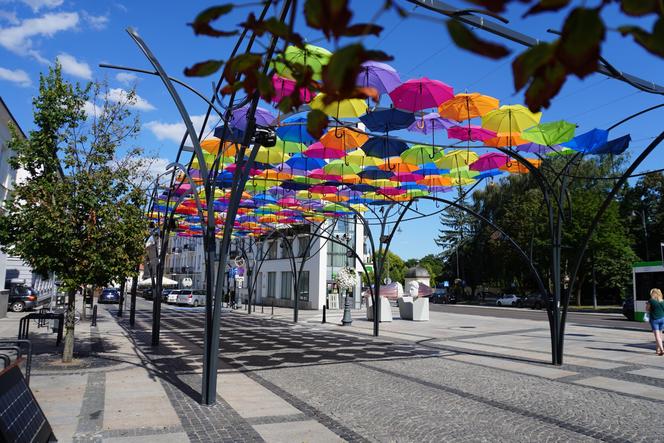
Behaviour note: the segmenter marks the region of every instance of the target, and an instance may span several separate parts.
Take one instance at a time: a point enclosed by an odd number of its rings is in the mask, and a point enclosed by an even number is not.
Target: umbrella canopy
[[[313,80],[321,80],[322,69],[328,63],[332,53],[324,48],[308,44],[301,48],[294,46],[288,46],[283,55],[285,63],[281,61],[272,62],[276,71],[280,76],[293,79],[291,71],[287,64],[298,64],[310,67],[313,72]]]
[[[418,184],[424,185],[428,187],[446,187],[452,185],[452,179],[447,176],[433,175],[435,176],[429,176],[424,178],[417,181]]]
[[[416,165],[420,165],[437,160],[443,156],[442,148],[426,145],[413,145],[412,147],[401,153],[400,157],[405,162]]]
[[[536,143],[530,142],[516,146],[516,150],[520,152],[534,153],[539,155],[543,155],[548,153],[552,151],[560,150],[562,147],[558,145],[554,146],[547,146],[538,144]]]
[[[458,121],[462,121],[477,117],[481,117],[489,112],[498,108],[499,104],[499,100],[495,98],[477,93],[459,93],[453,98],[441,104],[438,108],[438,114],[442,117]]]
[[[371,87],[376,89],[380,94],[389,93],[402,83],[396,70],[389,65],[383,63],[372,61],[367,61],[361,65],[361,69],[356,81],[356,85],[360,87]]]
[[[525,130],[521,132],[521,138],[527,141],[547,146],[551,146],[566,142],[573,138],[576,127],[574,124],[562,120],[552,122],[542,123]]]
[[[245,131],[248,124],[247,115],[250,109],[249,104],[240,108],[233,110],[231,115],[231,119],[229,123],[230,127]],[[259,107],[257,107],[255,111],[255,116],[256,124],[264,126],[270,126],[275,118],[270,111]]]
[[[287,118],[281,122],[281,126],[277,126],[275,129],[276,134],[281,140],[309,144],[310,144],[317,140],[309,134],[306,128],[307,118],[299,115],[295,115]]]
[[[484,171],[498,168],[506,164],[510,159],[507,155],[499,153],[489,153],[480,156],[478,160],[469,165],[469,169],[476,171]]]
[[[372,156],[382,158],[394,157],[398,156],[408,148],[405,142],[393,139],[380,137],[375,137],[368,140],[361,148],[367,156]]]
[[[296,81],[274,74],[272,78],[272,83],[275,90],[275,94],[272,100],[277,103],[281,101],[284,97],[289,96],[296,90]],[[307,103],[311,101],[315,94],[311,91],[305,88],[300,88],[299,92],[300,100],[305,103]]]
[[[256,154],[255,161],[263,163],[277,163],[286,162],[290,158],[289,155],[284,153],[281,149],[275,148],[266,148],[261,146]]]
[[[419,79],[412,79],[405,82],[393,90],[389,94],[395,107],[413,112],[430,108],[436,108],[442,103],[454,97],[453,88],[442,82],[424,77]]]
[[[363,150],[359,149],[348,153],[344,159],[345,163],[351,164],[358,165],[362,167],[369,166],[378,166],[383,164],[383,160],[379,158],[366,155]]]
[[[276,143],[274,147],[276,149],[280,149],[284,152],[290,154],[294,154],[303,152],[308,147],[302,143],[277,139]]]
[[[487,139],[483,141],[486,146],[501,147],[520,145],[526,143],[526,140],[522,139],[519,133],[513,133],[497,133],[494,137]]]
[[[393,176],[395,174],[388,170],[380,169],[376,167],[367,167],[362,171],[357,174],[360,177],[364,179],[376,180],[379,179],[387,179]]]
[[[629,146],[631,140],[631,136],[629,134],[618,138],[607,142],[607,143],[592,150],[590,153],[596,155],[609,154],[618,155],[623,153]]]
[[[582,134],[578,135],[568,142],[563,143],[563,146],[568,147],[576,151],[587,152],[591,152],[594,150],[607,143],[608,139],[608,131],[596,128]]]
[[[295,170],[308,171],[316,169],[321,168],[326,164],[325,160],[317,158],[310,158],[302,154],[294,154],[285,163],[293,169]]]
[[[408,128],[415,120],[414,113],[392,108],[375,110],[364,115],[360,119],[370,131],[379,132],[386,132]]]
[[[455,125],[454,123],[446,118],[442,118],[437,112],[433,112],[425,115],[420,119],[418,119],[407,128],[410,132],[416,132],[426,134],[433,133],[434,131],[447,129]]]
[[[360,166],[352,164],[346,164],[344,160],[338,159],[332,161],[326,165],[322,168],[325,172],[337,175],[342,176],[346,174],[356,174],[362,170]]]
[[[325,147],[320,141],[311,145],[303,154],[307,157],[311,158],[326,159],[335,159],[344,157],[346,153],[343,150],[330,148]]]
[[[478,160],[479,157],[477,153],[467,150],[452,150],[444,154],[444,156],[434,162],[439,168],[446,169],[450,169],[458,168],[462,166],[466,166]]]
[[[339,101],[335,101],[329,104],[324,103],[325,94],[321,93],[316,96],[310,103],[310,108],[320,110],[326,114],[326,115],[338,118],[354,118],[364,114],[367,111],[368,107],[365,101],[361,99],[347,99]]]
[[[348,128],[336,128],[331,130],[330,130],[321,137],[320,141],[325,147],[344,150],[350,150],[358,148],[364,144],[369,139],[368,135],[361,133]]]
[[[537,125],[541,118],[541,112],[533,113],[527,108],[521,105],[504,105],[499,108],[488,113],[482,117],[482,127],[500,133],[521,132],[530,127]]]
[[[447,129],[448,138],[457,139],[463,141],[483,141],[496,136],[495,132],[476,125],[470,125],[466,126],[454,126]]]

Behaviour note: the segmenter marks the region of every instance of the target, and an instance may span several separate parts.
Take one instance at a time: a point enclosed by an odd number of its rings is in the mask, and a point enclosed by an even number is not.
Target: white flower
[[[337,272],[335,278],[335,282],[340,290],[352,290],[357,284],[358,275],[356,270],[352,268],[348,267],[344,267]]]

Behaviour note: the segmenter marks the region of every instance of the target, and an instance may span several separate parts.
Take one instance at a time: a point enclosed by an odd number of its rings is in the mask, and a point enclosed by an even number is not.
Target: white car
[[[519,297],[513,294],[505,294],[496,300],[496,305],[499,306],[515,306],[520,299],[519,298]]]
[[[174,290],[170,292],[167,297],[166,303],[170,304],[174,304],[177,303],[178,293],[179,295],[179,290]]]

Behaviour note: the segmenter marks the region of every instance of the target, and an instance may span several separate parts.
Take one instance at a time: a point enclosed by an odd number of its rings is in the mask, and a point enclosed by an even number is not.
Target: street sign
[[[181,282],[183,287],[187,288],[191,287],[193,284],[193,282],[191,278],[187,277],[188,278],[183,278]]]
[[[235,275],[237,276],[235,276],[236,287],[241,289],[244,281],[244,277]]]

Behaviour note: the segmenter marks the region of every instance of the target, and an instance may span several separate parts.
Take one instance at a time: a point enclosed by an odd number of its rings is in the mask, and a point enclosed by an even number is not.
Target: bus
[[[633,278],[634,320],[644,322],[645,306],[650,297],[650,290],[653,288],[661,288],[664,292],[664,266],[662,261],[652,261],[648,262],[639,262],[634,264],[632,268]]]

